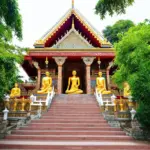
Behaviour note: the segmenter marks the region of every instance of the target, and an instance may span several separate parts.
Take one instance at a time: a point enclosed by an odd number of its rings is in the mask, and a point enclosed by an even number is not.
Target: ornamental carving
[[[36,69],[40,69],[38,62],[34,61],[33,60],[33,64]]]
[[[95,58],[96,57],[82,57],[83,60],[85,64],[89,66],[90,65],[92,64]]]
[[[57,64],[59,66],[63,65],[65,61],[67,58],[68,57],[54,57],[52,58],[56,60],[55,61]]]
[[[66,49],[84,49],[88,48],[88,49],[93,47],[87,40],[84,36],[83,38],[82,35],[77,31],[73,28],[67,33],[66,34],[66,35],[59,40],[56,45],[53,46],[53,48]]]

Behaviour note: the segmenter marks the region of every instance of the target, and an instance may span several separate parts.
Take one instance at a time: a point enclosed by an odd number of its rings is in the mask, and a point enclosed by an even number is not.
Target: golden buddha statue
[[[69,76],[68,82],[68,86],[66,91],[65,92],[65,93],[70,94],[82,94],[83,92],[80,88],[79,90],[80,82],[80,78],[78,77],[76,77],[77,72],[74,70],[73,69],[72,74],[74,76],[70,77]]]
[[[12,88],[10,96],[11,98],[16,97],[20,97],[21,96],[21,92],[20,88],[19,88],[17,83],[15,83],[15,87],[13,88]]]
[[[98,77],[96,79],[96,88],[98,93],[105,94],[111,94],[111,91],[107,91],[106,88],[105,78],[103,77],[102,76],[102,72],[98,72]]]
[[[47,93],[52,91],[52,78],[50,77],[50,73],[48,72],[44,73],[46,74],[46,77],[43,77],[42,81],[42,85],[41,90],[37,91],[38,94],[47,94]]]
[[[130,87],[128,83],[126,82],[124,82],[124,86],[123,95],[125,97],[129,97],[131,94]]]

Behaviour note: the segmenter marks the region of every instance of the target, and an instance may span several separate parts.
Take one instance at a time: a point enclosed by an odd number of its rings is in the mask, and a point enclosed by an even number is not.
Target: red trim
[[[24,60],[28,60],[31,61],[32,59],[32,57],[28,55],[26,55],[25,57],[24,55]]]
[[[75,57],[82,57],[93,56],[97,57],[98,56],[107,58],[111,58],[115,57],[115,53],[113,52],[62,52],[58,51],[58,52],[51,51],[49,52],[30,52],[29,55],[31,57],[48,57],[61,56],[70,57],[68,56]]]

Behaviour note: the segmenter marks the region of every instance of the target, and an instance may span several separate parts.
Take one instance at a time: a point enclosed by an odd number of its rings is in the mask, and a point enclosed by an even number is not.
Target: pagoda
[[[77,76],[80,77],[81,83],[80,88],[85,92],[83,93],[89,94],[93,92],[95,87],[95,79],[99,69],[103,72],[103,76],[105,77],[106,81],[106,85],[109,90],[110,84],[110,74],[111,76],[110,68],[113,60],[115,56],[114,48],[112,47],[111,43],[106,40],[86,19],[74,6],[74,1],[72,1],[72,6],[60,20],[50,29],[38,40],[34,44],[34,48],[30,49],[27,55],[25,55],[23,64],[22,65],[24,69],[32,80],[36,80],[36,85],[34,90],[38,90],[40,88],[41,80],[45,73],[45,71],[49,71],[51,74],[53,80],[53,84],[56,91],[59,94],[65,93],[67,86],[68,78],[71,74],[72,70],[77,70]]]

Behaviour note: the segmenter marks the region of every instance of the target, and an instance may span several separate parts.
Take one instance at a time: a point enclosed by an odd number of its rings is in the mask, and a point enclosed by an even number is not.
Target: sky
[[[16,38],[13,43],[23,47],[27,47],[32,48],[35,41],[39,39],[43,34],[59,21],[59,20],[71,7],[72,0],[18,0],[19,4],[20,12],[22,16],[23,20],[23,39],[20,43]],[[112,17],[108,16],[103,20],[101,20],[99,16],[95,14],[95,10],[94,9],[98,0],[74,0],[75,2],[75,8],[79,10],[83,15],[98,31],[102,32],[103,29],[108,25],[113,25],[117,20],[124,19],[129,19],[136,23],[143,22],[145,18],[150,19],[150,0],[135,0],[135,2],[132,6],[127,8],[126,13],[127,14],[121,15],[115,15]]]

